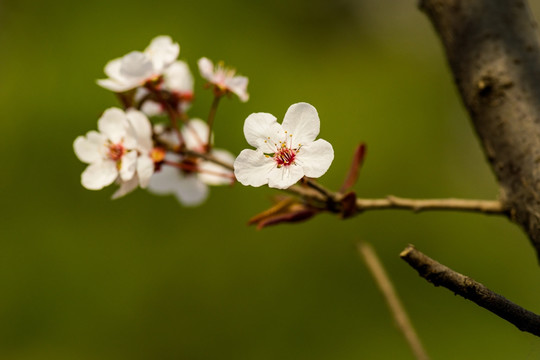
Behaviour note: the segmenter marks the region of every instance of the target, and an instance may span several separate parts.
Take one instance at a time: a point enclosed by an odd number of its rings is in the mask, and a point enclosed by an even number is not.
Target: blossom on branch
[[[165,99],[160,102],[151,94],[150,90],[144,87],[138,87],[135,97],[135,102],[142,102],[141,111],[150,116],[162,115],[166,112],[165,105],[161,102],[166,101],[177,111],[181,113],[186,112],[189,108],[193,99],[193,94],[194,80],[188,65],[186,62],[177,60],[165,69],[162,74],[163,80],[157,85],[155,90],[159,91],[163,94],[167,94]]]
[[[151,177],[148,189],[152,193],[160,195],[174,195],[181,204],[188,206],[196,206],[203,202],[208,196],[208,185],[224,185],[233,183],[233,175],[231,171],[216,163],[193,156],[181,155],[169,152],[165,157],[163,162],[159,164],[159,170]],[[207,124],[199,119],[192,119],[182,127],[181,132],[185,147],[189,151],[204,154],[206,150],[206,144],[209,130]],[[156,132],[159,140],[172,149],[179,147],[178,138],[172,130],[164,131],[159,126]],[[226,164],[232,164],[234,156],[226,150],[214,149],[208,155]]]
[[[222,63],[218,63],[215,67],[212,61],[205,57],[199,59],[198,64],[201,76],[216,87],[214,89],[218,95],[229,93],[235,93],[243,103],[249,100],[249,95],[247,92],[248,78],[244,76],[239,76],[235,75],[236,71],[234,69],[226,68]]]
[[[305,176],[315,178],[322,176],[328,169],[334,159],[334,152],[331,144],[322,139],[315,140],[320,131],[320,122],[317,111],[312,105],[305,103],[298,103],[290,106],[286,113],[282,124],[277,123],[276,118],[268,113],[253,113],[245,120],[244,131],[247,142],[257,150],[246,149],[241,152],[234,162],[234,174],[240,183],[257,187],[267,184],[272,188],[285,189],[291,186]]]
[[[98,121],[98,131],[90,131],[84,136],[77,137],[73,144],[75,153],[82,162],[89,164],[81,176],[81,182],[84,187],[90,190],[100,190],[116,181],[121,185],[112,198],[117,198],[130,192],[138,186],[143,188],[147,186],[154,169],[154,163],[150,156],[153,148],[151,123],[142,112],[132,109],[126,111],[116,108],[110,108],[104,112]]]
[[[108,78],[97,80],[98,85],[114,92],[124,92],[143,85],[147,82],[155,79],[162,75],[165,70],[176,60],[179,54],[180,48],[178,43],[173,43],[169,36],[158,36],[152,40],[148,47],[143,52],[137,51],[133,51],[120,58],[115,59],[107,63],[104,70]]]

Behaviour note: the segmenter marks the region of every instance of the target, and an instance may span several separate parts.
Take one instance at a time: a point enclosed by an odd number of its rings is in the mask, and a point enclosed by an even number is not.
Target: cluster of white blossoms
[[[306,103],[293,104],[288,110],[282,124],[278,124],[274,116],[267,113],[253,113],[245,120],[244,133],[248,143],[256,148],[243,150],[237,158],[226,150],[214,148],[212,126],[218,102],[214,101],[207,121],[189,117],[187,113],[193,100],[193,77],[186,62],[178,60],[180,46],[167,36],[155,37],[144,51],[133,51],[108,63],[105,67],[107,78],[96,81],[100,86],[117,94],[124,108],[108,108],[98,120],[98,130],[76,138],[73,145],[75,153],[80,160],[88,165],[81,175],[81,183],[86,189],[99,190],[116,182],[120,186],[112,198],[118,198],[140,187],[161,195],[173,195],[183,204],[189,206],[200,204],[208,195],[208,186],[231,184],[236,180],[244,185],[259,186],[266,184],[273,188],[286,189],[304,177],[320,177],[327,171],[334,157],[332,146],[326,140],[316,140],[320,125],[318,114],[314,107]],[[215,67],[211,60],[203,57],[198,62],[200,74],[212,89],[216,100],[226,95],[235,94],[243,103],[249,99],[247,91],[248,79],[219,63]],[[169,119],[168,123],[156,123],[152,118],[159,115],[160,122],[165,114]]]
[[[193,88],[194,80],[187,63],[178,59],[181,47],[168,36],[158,36],[152,40],[144,51],[134,51],[107,63],[104,70],[108,78],[97,80],[98,85],[117,94],[122,101],[125,109],[111,108],[105,111],[98,121],[98,131],[90,131],[84,136],[78,136],[73,144],[76,156],[89,166],[82,173],[81,182],[84,187],[91,190],[99,190],[114,183],[120,185],[112,198],[118,198],[140,187],[157,194],[173,194],[184,205],[197,205],[206,199],[209,185],[231,184],[234,180],[233,171],[201,157],[196,154],[232,164],[234,156],[226,150],[210,148],[213,137],[207,123],[199,119],[192,119],[186,115],[193,99]],[[247,92],[248,78],[239,76],[220,65],[209,69],[210,60],[204,58],[199,61],[201,76],[218,90],[216,96],[235,94],[244,102],[250,97]],[[169,116],[171,123],[167,125],[160,124],[152,125],[151,117],[164,114]]]

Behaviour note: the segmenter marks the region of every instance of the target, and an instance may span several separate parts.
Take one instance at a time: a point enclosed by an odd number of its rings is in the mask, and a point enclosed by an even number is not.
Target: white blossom
[[[245,120],[244,133],[248,143],[257,149],[246,149],[241,152],[234,162],[234,172],[237,179],[240,183],[257,187],[267,184],[274,188],[285,189],[293,185],[304,176],[315,178],[322,176],[329,168],[335,156],[331,144],[322,139],[315,140],[320,131],[320,122],[317,111],[312,105],[305,103],[298,103],[290,106],[286,113],[282,124],[277,123],[276,118],[268,113],[253,113]]]
[[[177,60],[165,69],[163,73],[163,82],[158,89],[169,92],[171,97],[175,100],[172,102],[177,104],[177,110],[182,113],[186,112],[190,107],[193,97],[194,80],[187,63],[186,62]],[[165,111],[164,106],[158,102],[151,100],[145,100],[140,110],[149,116],[162,115]],[[149,90],[143,87],[137,89],[135,97],[136,102],[140,101],[149,94]]]
[[[237,76],[235,71],[236,70],[224,67],[222,63],[218,63],[215,67],[212,61],[205,57],[199,59],[198,64],[201,76],[209,82],[217,87],[220,91],[227,92],[231,92],[237,95],[243,103],[249,100],[249,95],[247,92],[248,78],[244,76]]]
[[[188,157],[168,152],[165,157],[165,161],[161,166],[160,170],[153,174],[148,185],[148,190],[154,194],[163,195],[174,195],[179,202],[187,206],[197,206],[207,198],[209,192],[208,185],[223,185],[232,183],[233,175],[231,171],[212,162],[195,157]],[[200,119],[193,119],[183,126],[181,133],[187,150],[204,153],[208,136],[208,125]],[[178,136],[172,131],[164,131],[162,126],[156,126],[158,139],[171,148],[176,148],[179,144]],[[214,149],[209,154],[220,161],[232,164],[234,156],[226,150]]]
[[[112,198],[116,198],[125,195],[139,186],[143,188],[147,186],[154,169],[154,163],[150,156],[153,146],[151,125],[147,118],[142,112],[132,109],[126,111],[116,108],[110,108],[105,111],[98,121],[98,131],[90,131],[84,136],[77,137],[73,144],[75,153],[82,162],[89,164],[81,176],[81,182],[84,187],[90,190],[100,190],[116,181],[121,185]]]
[[[149,80],[154,79],[162,75],[167,68],[176,60],[179,54],[180,48],[178,43],[173,43],[169,36],[158,36],[152,40],[148,47],[143,52],[137,51],[133,51],[120,58],[112,60],[106,65],[104,70],[108,78],[98,80],[97,83],[101,86],[109,90],[116,92],[122,92],[130,90],[142,85]]]

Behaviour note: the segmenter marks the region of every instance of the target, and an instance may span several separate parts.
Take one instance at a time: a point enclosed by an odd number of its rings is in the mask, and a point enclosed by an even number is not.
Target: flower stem
[[[160,89],[152,83],[148,82],[144,86],[153,94],[154,94],[159,103],[163,106],[169,118],[171,125],[177,136],[180,144],[184,144],[184,140],[178,124],[178,120],[181,116],[177,109],[173,108],[171,105],[163,95]],[[140,105],[142,108],[142,101]]]
[[[115,93],[120,102],[121,102],[124,109],[125,110],[133,106],[133,93],[127,93],[123,92],[125,93]]]
[[[192,172],[204,173],[229,179],[233,182],[235,181],[235,177],[231,174],[221,173],[217,171],[206,170],[202,171],[197,165],[193,164],[180,163],[164,160],[163,164],[174,167],[181,170],[188,172]]]
[[[417,360],[428,360],[429,358],[414,328],[404,307],[397,294],[396,290],[376,253],[370,244],[363,242],[358,242],[358,252],[362,257],[376,284],[382,294],[399,329],[402,333],[410,347]]]
[[[309,187],[315,190],[325,197],[328,201],[329,200],[335,201],[337,194],[334,193],[320,184],[312,178],[304,177],[303,180]]]
[[[206,144],[206,153],[210,152],[211,148],[212,133],[213,129],[214,121],[220,99],[221,99],[222,95],[218,94],[215,94],[214,97],[207,120],[208,130],[208,136]]]
[[[182,151],[183,155],[201,158],[205,160],[209,161],[221,166],[226,169],[234,172],[234,168],[232,164],[223,161],[207,153],[203,153],[186,149]]]

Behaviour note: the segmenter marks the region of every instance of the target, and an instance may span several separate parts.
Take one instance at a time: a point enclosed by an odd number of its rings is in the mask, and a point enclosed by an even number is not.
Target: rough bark
[[[420,7],[430,18],[444,46],[449,64],[463,102],[469,113],[486,155],[500,185],[501,199],[511,219],[521,225],[528,235],[540,259],[540,43],[537,32],[537,26],[526,2],[514,0],[421,0]]]

